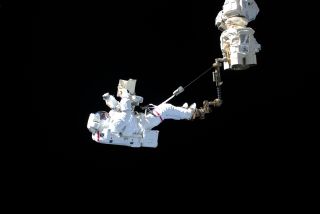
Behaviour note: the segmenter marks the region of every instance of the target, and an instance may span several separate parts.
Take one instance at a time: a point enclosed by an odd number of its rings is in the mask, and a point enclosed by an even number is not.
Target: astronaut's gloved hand
[[[110,96],[110,94],[108,93],[106,93],[102,95],[103,99],[104,100],[108,100]]]
[[[143,97],[134,95],[132,95],[131,98],[132,102],[136,105],[138,105],[142,103],[143,103]]]

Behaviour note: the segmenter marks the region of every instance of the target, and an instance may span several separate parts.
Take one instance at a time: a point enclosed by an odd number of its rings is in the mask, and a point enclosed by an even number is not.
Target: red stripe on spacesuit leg
[[[159,117],[160,117],[162,123],[163,119],[160,114],[160,112],[159,114],[156,110],[152,111]]]
[[[100,139],[100,134],[98,130],[97,135],[97,140],[99,143]]]

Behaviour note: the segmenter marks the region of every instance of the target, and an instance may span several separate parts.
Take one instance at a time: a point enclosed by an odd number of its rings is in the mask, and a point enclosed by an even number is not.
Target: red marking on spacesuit
[[[158,117],[160,117],[162,123],[163,119],[160,114],[161,113],[158,113],[155,109],[154,112]]]
[[[97,139],[99,143],[100,140],[100,134],[98,130],[97,135]]]

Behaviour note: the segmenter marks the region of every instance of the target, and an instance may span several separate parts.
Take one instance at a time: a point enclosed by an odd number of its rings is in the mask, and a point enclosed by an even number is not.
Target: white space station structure
[[[248,23],[254,20],[259,12],[259,8],[254,0],[225,0],[222,10],[218,14],[215,21],[216,26],[222,31],[223,31],[220,38],[220,42],[222,53],[224,59],[224,69],[239,70],[244,70],[252,66],[257,64],[256,53],[260,51],[260,46],[254,37],[254,31],[251,27],[247,27]]]
[[[249,22],[255,19],[259,11],[258,7],[254,0],[225,0],[223,8],[218,14],[215,21],[216,26],[222,31],[220,38],[221,43],[222,57],[215,59],[215,63],[207,70],[192,81],[185,87],[180,86],[169,98],[159,105],[148,104],[140,113],[134,109],[143,103],[143,97],[135,95],[136,79],[123,80],[119,80],[117,94],[120,99],[118,102],[113,95],[105,93],[102,97],[106,104],[110,108],[109,112],[105,111],[100,111],[90,114],[87,124],[87,128],[91,132],[93,140],[99,143],[135,147],[143,147],[156,148],[158,145],[158,139],[159,131],[152,129],[157,126],[164,120],[172,119],[175,120],[193,120],[197,118],[204,119],[205,115],[212,112],[212,107],[219,107],[222,105],[221,90],[222,81],[221,80],[220,69],[223,65],[224,70],[245,70],[252,66],[257,64],[256,53],[260,51],[260,46],[254,37],[254,30],[247,26]],[[204,100],[202,108],[197,108],[195,103],[189,106],[186,102],[183,106],[175,106],[167,102],[180,94],[188,87],[197,80],[213,68],[213,81],[215,82],[217,91],[217,98],[212,101]]]

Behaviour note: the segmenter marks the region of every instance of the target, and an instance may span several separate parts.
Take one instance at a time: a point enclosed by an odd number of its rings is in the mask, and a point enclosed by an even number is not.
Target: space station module
[[[220,44],[222,52],[223,57],[226,59],[224,63],[224,69],[240,70],[244,70],[252,66],[257,64],[256,53],[260,51],[261,46],[257,42],[253,35],[255,31],[251,28],[247,26],[249,22],[254,20],[259,12],[259,8],[254,0],[225,0],[222,10],[218,14],[216,18],[215,23],[219,30],[223,31],[220,37]]]

